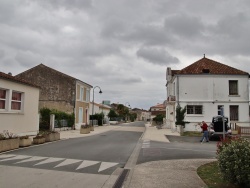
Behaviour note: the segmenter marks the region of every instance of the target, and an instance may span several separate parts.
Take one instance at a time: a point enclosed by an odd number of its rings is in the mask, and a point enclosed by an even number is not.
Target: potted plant
[[[90,131],[94,131],[94,126],[92,125],[90,125]]]
[[[2,132],[4,133],[0,133],[0,152],[6,151],[19,148],[19,140],[18,136],[12,133],[11,133],[7,130],[5,131]]]
[[[25,135],[27,136],[23,136],[19,137],[19,146],[22,147],[30,146],[32,143],[32,139],[28,137],[30,136]]]
[[[90,126],[87,124],[82,124],[80,130],[80,134],[86,134],[90,133]]]
[[[56,131],[45,131],[47,132],[43,132],[42,134],[45,138],[45,142],[50,142],[55,141],[60,139],[60,133]]]
[[[33,139],[33,144],[40,144],[45,143],[45,139],[44,135],[40,134],[37,134]]]

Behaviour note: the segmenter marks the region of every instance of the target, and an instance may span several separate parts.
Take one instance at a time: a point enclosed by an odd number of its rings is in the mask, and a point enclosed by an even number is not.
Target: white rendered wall
[[[219,76],[211,75],[180,75],[179,78],[179,90],[177,85],[176,90],[177,99],[182,107],[189,105],[203,105],[203,115],[186,115],[185,120],[191,123],[186,124],[185,132],[186,131],[200,130],[201,129],[196,125],[203,120],[211,124],[212,117],[218,115],[218,105],[224,105],[224,112],[225,116],[229,117],[229,105],[239,105],[239,120],[237,124],[246,126],[247,125],[249,126],[249,102],[248,80],[248,76],[236,76],[232,75],[226,76],[217,75]],[[229,80],[238,80],[238,91],[239,95],[235,96],[229,96]],[[177,79],[175,81],[177,84]]]
[[[40,89],[29,86],[9,81],[1,79],[0,80],[0,86],[1,88],[13,90],[21,92],[25,93],[24,94],[23,107],[23,111],[21,112],[17,112],[9,111],[5,112],[1,111],[0,114],[0,132],[4,132],[2,131],[7,130],[10,132],[20,135],[36,135],[39,129],[39,115],[38,111],[39,95],[39,90]]]

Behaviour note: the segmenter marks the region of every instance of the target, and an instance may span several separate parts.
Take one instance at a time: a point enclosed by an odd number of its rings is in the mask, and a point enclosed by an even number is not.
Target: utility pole
[[[225,124],[224,111],[224,106],[223,106],[220,108],[222,117],[223,125],[223,140],[225,140]]]

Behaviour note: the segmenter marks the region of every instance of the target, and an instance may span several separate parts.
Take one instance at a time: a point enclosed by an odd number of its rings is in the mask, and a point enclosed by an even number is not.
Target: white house
[[[14,77],[10,75],[0,72],[0,132],[7,130],[12,133],[20,135],[20,136],[25,135],[36,135],[39,129],[39,114],[38,110],[39,98],[39,87],[26,81],[21,80]]]
[[[237,69],[215,61],[205,57],[181,70],[171,70],[170,66],[167,69],[167,85],[166,83],[167,90],[166,117],[167,125],[173,128],[175,124],[176,109],[177,105],[187,108],[185,119],[185,121],[190,122],[185,127],[185,131],[194,131],[199,129],[198,123],[204,120],[208,123],[211,123],[213,116],[220,115],[220,111],[221,107],[224,107],[224,115],[229,117],[229,124],[234,129],[236,124],[239,125],[249,126],[249,73]]]

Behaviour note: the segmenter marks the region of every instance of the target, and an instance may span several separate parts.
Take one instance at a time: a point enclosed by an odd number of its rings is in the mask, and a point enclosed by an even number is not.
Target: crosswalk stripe
[[[14,157],[1,160],[0,159],[0,163],[2,161],[4,161],[16,160],[21,159],[30,158],[31,156],[22,155],[18,155]]]
[[[81,164],[81,166],[80,164],[76,170],[78,170],[82,168],[88,167],[94,165],[98,163],[100,163],[100,161],[94,161],[84,160]]]
[[[107,169],[117,165],[119,163],[102,162],[98,171],[99,172],[100,172]]]
[[[49,163],[60,161],[66,159],[64,158],[48,158],[47,160],[43,161],[40,162],[32,166],[35,166]]]
[[[15,156],[17,155],[4,154],[5,155],[0,155],[0,160],[2,158],[6,158]]]
[[[66,159],[66,160],[54,167],[55,168],[68,165],[76,163],[82,161],[82,160],[68,159]]]
[[[43,157],[35,156],[29,159],[26,159],[15,163],[15,164],[22,163],[35,161],[40,160],[46,159],[49,157]]]

